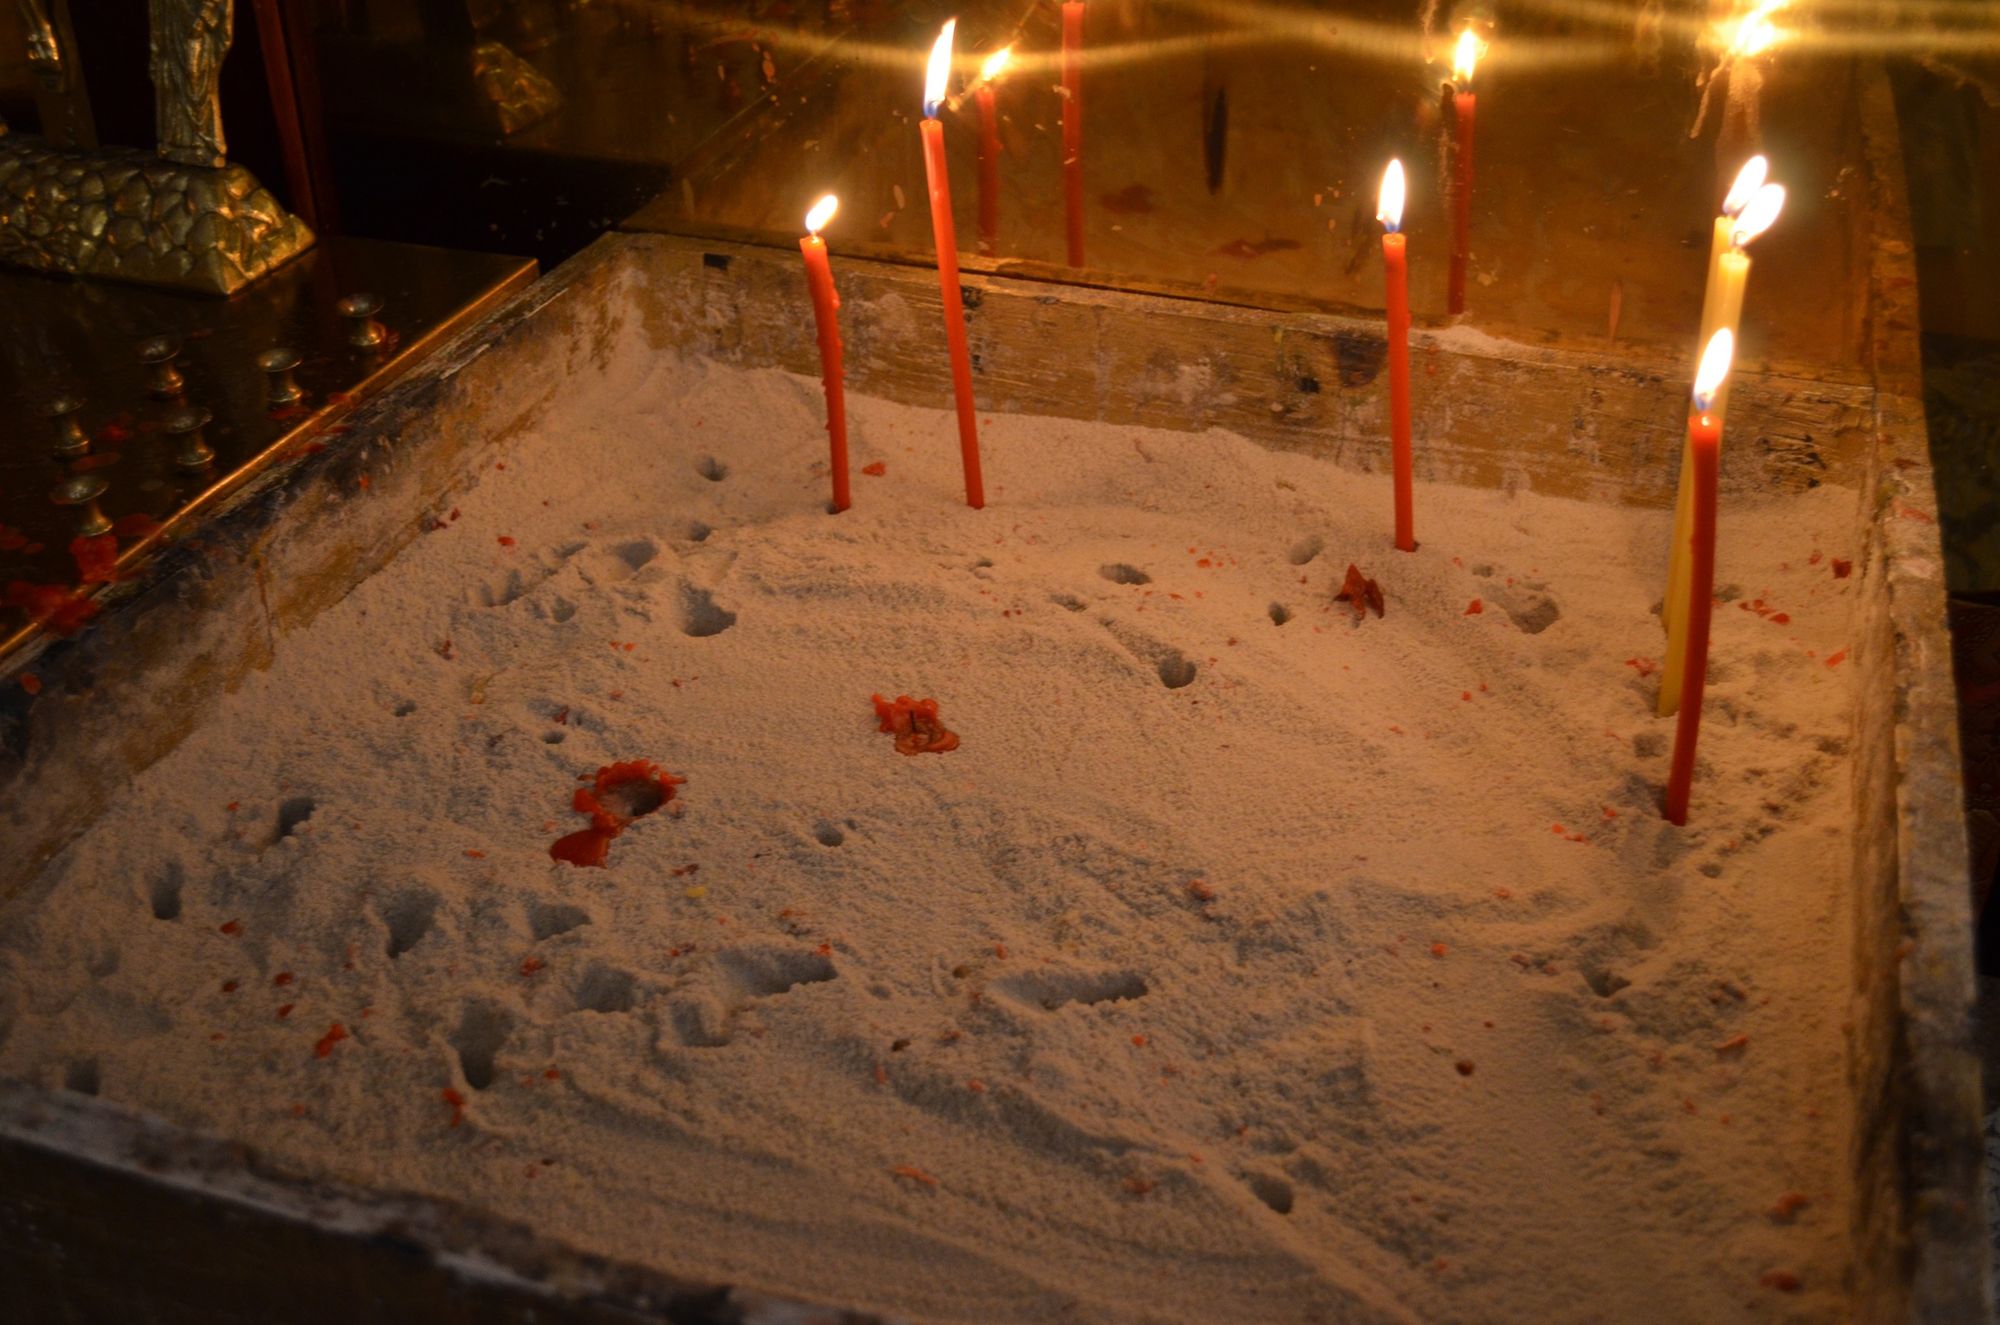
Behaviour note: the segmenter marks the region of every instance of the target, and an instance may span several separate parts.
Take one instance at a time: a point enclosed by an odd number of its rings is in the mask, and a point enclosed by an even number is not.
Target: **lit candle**
[[[1685,637],[1678,649],[1670,647],[1663,676],[1663,690],[1669,682],[1686,692],[1680,703],[1665,802],[1665,817],[1678,826],[1686,823],[1703,699],[1713,601],[1719,449],[1723,422],[1711,410],[1729,372],[1734,336],[1724,328],[1711,337],[1697,373],[1687,435],[1693,514],[1687,557],[1690,568],[1689,593],[1684,609]]]
[[[1062,130],[1068,265],[1080,268],[1084,262],[1084,189],[1081,159],[1082,115],[1081,51],[1082,47],[1084,6],[1081,0],[1065,0],[1062,7],[1061,85],[1063,90]]]
[[[980,253],[990,256],[997,254],[997,227],[1000,142],[999,138],[995,82],[1011,59],[1011,45],[997,51],[987,59],[980,72],[980,82],[975,94],[979,115],[979,147],[978,240]]]
[[[1454,120],[1456,135],[1453,236],[1448,279],[1448,312],[1454,315],[1465,312],[1465,290],[1469,256],[1470,206],[1474,174],[1474,134],[1476,99],[1472,89],[1474,67],[1482,51],[1482,44],[1471,27],[1461,31],[1454,53]]]
[[[967,502],[973,509],[983,508],[984,499],[970,363],[956,252],[956,242],[942,124],[936,117],[948,90],[955,19],[945,22],[929,57],[924,96],[924,115],[920,130],[924,152],[946,334],[954,391]]]
[[[1784,203],[1785,191],[1781,185],[1765,183],[1755,186],[1730,222],[1728,245],[1716,263],[1704,309],[1704,345],[1711,343],[1715,332],[1729,330],[1733,344],[1739,333],[1741,312],[1750,266],[1746,246],[1774,223]],[[1687,566],[1683,550],[1687,543],[1691,513],[1689,454],[1684,446],[1681,482],[1677,491],[1675,531],[1662,614],[1671,645],[1678,624],[1677,615],[1685,601]],[[1728,390],[1726,380],[1719,388],[1710,410],[1720,427],[1726,417]],[[1663,687],[1660,712],[1663,716],[1673,712],[1667,691]]]
[[[1387,337],[1390,384],[1390,410],[1394,484],[1395,546],[1409,553],[1416,549],[1413,531],[1413,475],[1408,338],[1410,322],[1407,280],[1406,237],[1399,232],[1406,191],[1404,171],[1399,159],[1392,159],[1384,173],[1378,199],[1378,219],[1384,226],[1382,248],[1385,267]]]
[[[847,510],[851,503],[841,344],[838,322],[839,301],[833,281],[827,247],[819,233],[831,219],[838,207],[835,194],[822,197],[808,212],[805,219],[806,236],[799,241],[808,277],[808,285],[814,312],[825,396],[833,494],[832,510],[836,513]]]

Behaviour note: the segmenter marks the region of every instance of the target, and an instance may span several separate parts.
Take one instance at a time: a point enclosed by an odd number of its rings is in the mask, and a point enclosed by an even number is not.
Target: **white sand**
[[[1719,581],[1786,611],[1789,624],[1721,608],[1694,823],[1676,831],[1655,810],[1671,732],[1630,658],[1656,658],[1665,517],[1533,497],[1424,486],[1416,556],[1390,550],[1388,483],[1236,440],[1012,417],[987,426],[989,510],[962,507],[949,416],[855,399],[858,507],[827,516],[816,382],[680,364],[628,348],[457,501],[463,512],[329,612],[118,802],[0,925],[0,1072],[88,1090],[251,1145],[285,1169],[466,1200],[590,1250],[814,1300],[938,1321],[1825,1320],[1844,1312],[1847,719],[1849,586],[1808,555],[1853,556],[1854,493],[1829,490],[1726,511]],[[654,758],[688,780],[670,809],[636,821],[599,871],[550,861],[577,775],[622,758]],[[937,697],[962,749],[905,758],[873,726],[871,691]],[[1389,614],[1359,625],[1330,597],[1351,559],[1384,585]],[[313,1044],[337,1021],[353,1034],[319,1058]]]

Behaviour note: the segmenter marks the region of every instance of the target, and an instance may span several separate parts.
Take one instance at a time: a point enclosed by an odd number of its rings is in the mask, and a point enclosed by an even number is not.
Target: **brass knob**
[[[305,393],[295,379],[294,373],[302,358],[296,350],[278,346],[257,355],[257,366],[268,376],[266,402],[270,407],[281,407],[296,403],[304,398]]]
[[[168,399],[180,396],[185,386],[184,377],[173,364],[180,352],[180,345],[164,336],[150,338],[140,343],[137,352],[140,362],[146,366],[148,373],[146,387],[149,394],[157,398]]]
[[[348,344],[356,349],[373,350],[379,349],[387,339],[386,329],[374,316],[382,310],[383,302],[379,296],[372,293],[359,292],[343,297],[336,305],[338,313],[350,321]]]
[[[175,464],[184,470],[201,471],[213,462],[215,453],[205,438],[205,428],[212,420],[212,413],[204,407],[185,406],[170,414],[162,425],[166,435],[176,439]]]
[[[45,416],[51,419],[55,431],[53,453],[57,458],[67,460],[82,456],[89,451],[91,440],[87,432],[83,429],[77,416],[84,406],[84,400],[74,395],[66,393],[51,400],[44,409]]]
[[[108,488],[107,480],[93,473],[68,476],[57,484],[49,496],[56,505],[83,507],[76,531],[82,537],[93,537],[109,532],[113,527],[112,522],[101,510],[99,501]]]

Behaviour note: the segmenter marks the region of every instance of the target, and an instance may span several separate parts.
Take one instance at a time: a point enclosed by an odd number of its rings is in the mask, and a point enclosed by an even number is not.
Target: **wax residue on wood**
[[[818,381],[675,361],[633,330],[448,505],[458,515],[278,648],[0,916],[0,1072],[134,1106],[247,1145],[265,1168],[468,1203],[578,1248],[683,1275],[928,1323],[1836,1319],[1847,1314],[1847,1085],[1850,666],[1855,494],[1828,488],[1724,511],[1717,612],[1701,770],[1687,830],[1658,816],[1671,726],[1653,715],[1667,513],[1423,484],[1424,547],[1392,550],[1390,482],[1236,439],[989,413],[987,510],[964,507],[949,415],[849,397],[855,433],[888,467],[842,516],[826,515]],[[901,757],[867,699],[933,696],[966,742],[943,758]],[[1348,565],[1377,577],[1398,610],[1355,627]],[[610,849],[596,869],[551,859],[549,843],[582,826]]]

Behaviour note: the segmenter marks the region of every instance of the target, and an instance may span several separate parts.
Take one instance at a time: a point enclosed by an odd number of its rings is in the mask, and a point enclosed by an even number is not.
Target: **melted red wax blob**
[[[879,477],[886,475],[886,462],[877,461],[863,466],[861,472],[866,475]]]
[[[574,790],[571,808],[590,817],[591,826],[561,838],[549,847],[552,858],[579,866],[604,867],[610,842],[636,818],[652,812],[674,798],[675,787],[685,782],[649,760],[633,760],[604,765],[591,778],[591,785]]]
[[[61,584],[44,584],[15,580],[7,585],[5,598],[8,605],[21,608],[40,626],[62,636],[75,635],[100,609],[100,605],[83,593]]]
[[[134,512],[121,517],[115,522],[112,531],[119,539],[138,540],[147,538],[159,532],[162,527],[159,521],[150,515],[142,512]]]
[[[69,549],[77,567],[79,580],[81,584],[111,583],[116,577],[117,537],[114,531],[90,537],[79,536],[71,541]]]
[[[926,752],[945,753],[959,748],[960,737],[946,728],[939,717],[939,703],[933,698],[917,700],[903,694],[892,702],[875,693],[872,699],[881,732],[894,734],[897,752],[914,756]]]
[[[319,1058],[327,1058],[332,1054],[334,1047],[338,1042],[350,1038],[349,1033],[342,1023],[333,1022],[326,1033],[314,1045],[314,1055]]]

